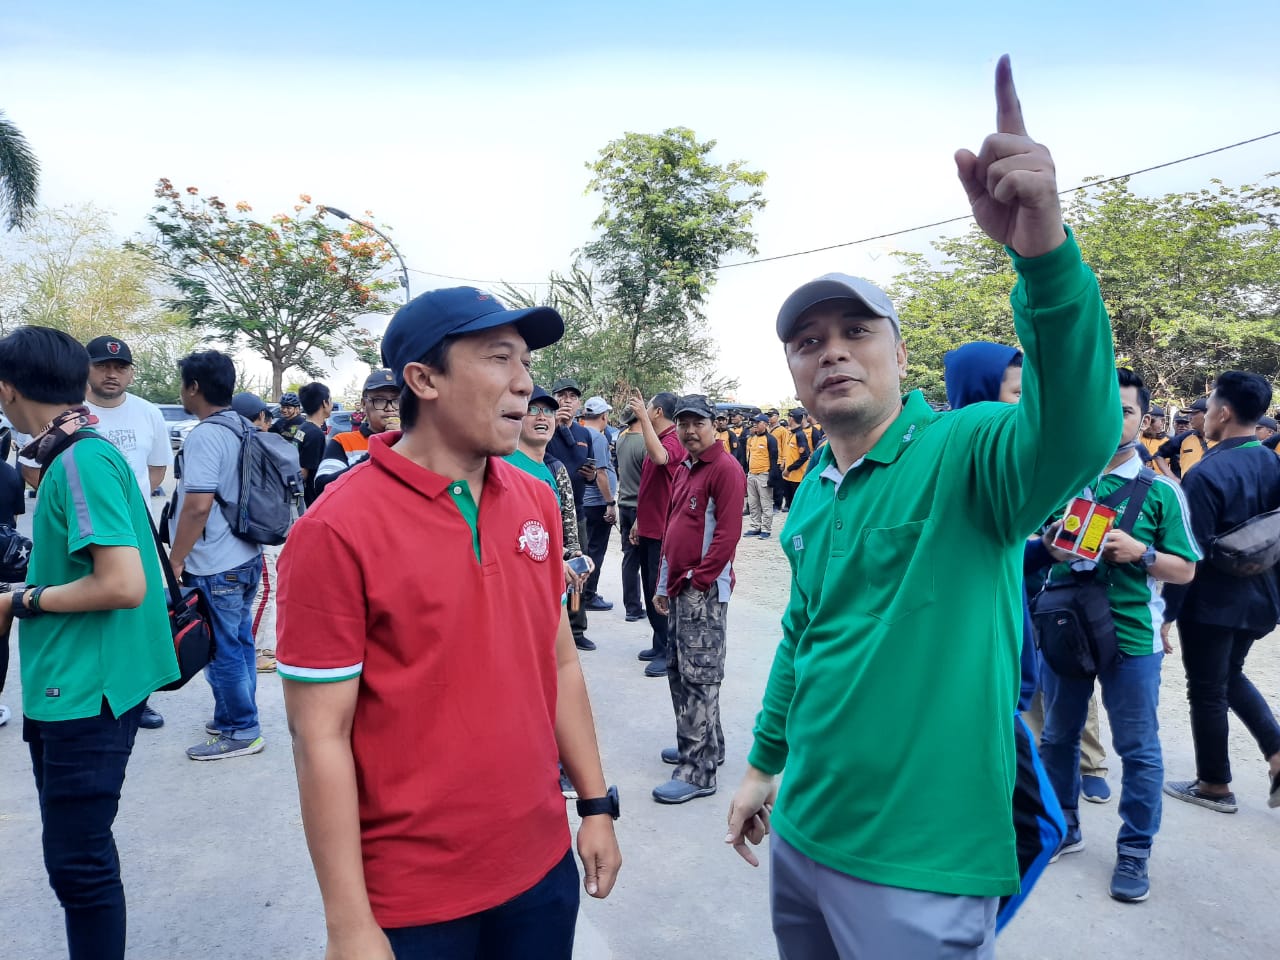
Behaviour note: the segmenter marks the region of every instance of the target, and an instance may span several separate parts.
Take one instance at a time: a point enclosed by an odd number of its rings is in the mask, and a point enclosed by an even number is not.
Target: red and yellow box
[[[1063,518],[1062,525],[1054,540],[1054,546],[1087,560],[1097,560],[1101,551],[1104,537],[1114,524],[1117,514],[1115,510],[1098,503],[1077,496],[1069,505]]]

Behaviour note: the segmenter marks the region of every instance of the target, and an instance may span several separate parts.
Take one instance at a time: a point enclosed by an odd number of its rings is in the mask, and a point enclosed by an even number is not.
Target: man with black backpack
[[[82,345],[63,332],[25,325],[0,341],[0,403],[16,427],[32,436],[21,455],[39,466],[39,492],[25,586],[0,596],[0,636],[6,636],[15,617],[19,622],[24,740],[28,743],[39,803],[43,853],[49,881],[64,910],[68,954],[71,960],[122,960],[126,949],[126,908],[119,858],[112,830],[146,695],[179,677],[158,556],[151,531],[149,505],[124,455],[93,429],[97,421],[84,404],[90,357]],[[5,914],[7,923],[21,922],[16,909]]]
[[[1192,528],[1206,557],[1193,582],[1183,589],[1169,590],[1164,634],[1176,618],[1185,670],[1196,766],[1196,780],[1166,782],[1163,792],[1178,799],[1224,813],[1236,813],[1228,748],[1228,707],[1243,722],[1269,764],[1269,806],[1280,807],[1280,727],[1269,705],[1242,671],[1252,644],[1273,630],[1280,616],[1280,589],[1275,565],[1264,563],[1261,570],[1237,570],[1224,563],[1217,542],[1235,528],[1280,507],[1280,461],[1256,440],[1256,425],[1271,403],[1272,389],[1259,374],[1232,371],[1221,374],[1206,405],[1203,423],[1206,439],[1217,442],[1193,472],[1183,477],[1183,489],[1191,508]],[[1265,537],[1267,527],[1251,523]]]
[[[214,696],[214,714],[206,729],[210,737],[186,750],[192,760],[213,760],[257,753],[264,748],[256,702],[256,654],[252,631],[253,602],[262,574],[262,545],[237,535],[221,505],[241,502],[242,438],[248,433],[259,434],[230,406],[237,375],[231,358],[214,349],[190,354],[180,361],[182,384],[180,395],[184,408],[200,420],[183,445],[170,560],[176,575],[205,594],[218,653],[205,672]]]
[[[1051,546],[1064,525],[1060,520],[1045,535],[1045,544],[1058,562],[1051,570],[1046,591],[1031,606],[1044,660],[1041,681],[1046,712],[1040,754],[1066,818],[1068,831],[1058,855],[1084,850],[1078,811],[1080,792],[1080,742],[1096,677],[1110,721],[1114,748],[1122,760],[1121,827],[1117,840],[1117,860],[1109,890],[1114,899],[1131,902],[1144,901],[1149,894],[1147,863],[1160,820],[1163,767],[1157,715],[1163,646],[1159,628],[1163,603],[1157,582],[1186,583],[1192,579],[1200,553],[1192,536],[1187,508],[1176,483],[1144,467],[1137,451],[1139,430],[1150,403],[1150,393],[1133,370],[1118,370],[1123,427],[1118,449],[1101,476],[1082,496],[1117,511],[1115,525],[1102,540],[1099,562],[1087,561]],[[1101,584],[1104,589],[1100,618],[1112,626],[1109,646],[1088,639],[1097,670],[1063,661],[1062,650],[1072,648],[1072,638],[1064,634],[1077,619],[1060,611],[1073,600],[1064,594],[1090,590]],[[1062,596],[1052,611],[1043,600],[1052,592]]]

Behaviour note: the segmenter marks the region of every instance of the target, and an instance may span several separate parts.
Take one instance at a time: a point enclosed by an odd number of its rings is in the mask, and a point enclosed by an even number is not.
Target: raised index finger
[[[1002,56],[997,63],[995,79],[995,91],[997,107],[997,132],[1024,136],[1028,136],[1023,118],[1020,104],[1014,84],[1010,59],[1007,54]]]

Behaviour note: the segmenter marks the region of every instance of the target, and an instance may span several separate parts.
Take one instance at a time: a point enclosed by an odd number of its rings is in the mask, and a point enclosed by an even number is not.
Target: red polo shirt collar
[[[369,438],[369,451],[371,462],[394,477],[406,486],[428,499],[433,499],[447,492],[449,486],[455,479],[431,471],[392,449],[402,436],[402,431],[379,433]],[[487,461],[484,481],[486,485],[492,483],[502,490],[506,490],[507,486],[502,474],[501,459],[490,456]]]

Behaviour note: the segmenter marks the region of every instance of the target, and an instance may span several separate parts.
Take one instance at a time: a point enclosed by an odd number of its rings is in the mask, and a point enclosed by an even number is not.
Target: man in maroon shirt
[[[668,632],[667,617],[654,606],[663,535],[670,499],[672,481],[684,457],[684,451],[676,434],[674,419],[678,397],[670,392],[657,393],[647,405],[637,389],[627,404],[638,416],[645,442],[646,451],[637,498],[637,516],[630,537],[640,556],[640,570],[646,611],[653,631],[652,647],[640,652],[639,659],[649,661],[644,672],[647,677],[665,677],[667,673]]]
[[[725,665],[727,604],[734,581],[733,562],[743,527],[739,505],[745,495],[746,479],[741,467],[716,436],[713,407],[704,395],[683,396],[675,409],[676,434],[687,453],[674,480],[662,546],[662,556],[654,604],[661,613],[668,614],[668,678],[676,717],[677,747],[662,750],[662,760],[677,766],[670,779],[653,789],[654,800],[673,805],[716,793],[716,766],[724,761],[725,747],[719,708],[719,691]]]

